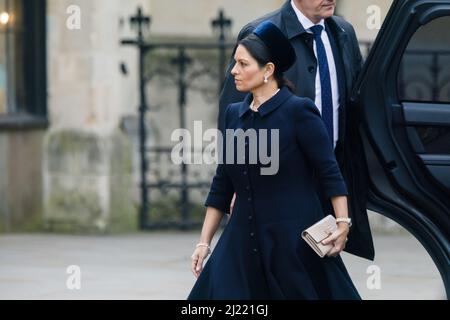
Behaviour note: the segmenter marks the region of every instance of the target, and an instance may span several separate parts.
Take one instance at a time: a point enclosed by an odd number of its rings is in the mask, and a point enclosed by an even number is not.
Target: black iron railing
[[[142,9],[139,8],[136,16],[131,17],[130,23],[138,29],[137,39],[129,39],[121,41],[123,45],[129,45],[137,47],[139,51],[139,77],[140,91],[139,124],[140,165],[141,175],[140,183],[141,195],[141,205],[139,219],[139,227],[143,229],[165,227],[176,227],[187,228],[191,226],[198,225],[201,221],[191,221],[189,214],[190,201],[189,192],[193,189],[207,189],[212,180],[189,182],[189,166],[183,162],[179,167],[179,182],[175,182],[168,178],[155,181],[148,181],[148,174],[150,167],[148,159],[148,154],[169,155],[172,151],[172,147],[147,147],[147,132],[145,124],[145,115],[150,110],[146,91],[146,87],[151,79],[157,74],[172,78],[178,89],[179,127],[186,128],[186,113],[187,93],[188,89],[193,87],[193,81],[209,73],[213,78],[218,79],[216,97],[222,87],[225,76],[227,57],[227,51],[235,45],[226,41],[226,33],[230,29],[232,21],[225,17],[223,10],[219,11],[218,17],[211,22],[211,27],[219,33],[217,41],[203,42],[176,43],[170,42],[149,42],[144,39],[144,29],[149,27],[151,18],[143,15]],[[181,221],[153,221],[149,215],[150,209],[150,192],[155,189],[165,192],[169,189],[175,189],[180,191]],[[158,68],[151,74],[145,74],[145,56],[156,49],[169,49],[177,52],[177,56],[171,60],[172,66],[176,68],[176,71]],[[198,50],[217,51],[219,56],[217,66],[213,68],[209,65],[189,74],[189,82],[186,81],[187,71],[193,60],[186,52],[190,49]],[[203,150],[194,150],[194,152],[203,152]]]

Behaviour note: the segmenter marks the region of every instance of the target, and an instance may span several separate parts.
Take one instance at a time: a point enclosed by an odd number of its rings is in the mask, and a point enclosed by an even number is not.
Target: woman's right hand
[[[197,247],[191,257],[192,260],[191,269],[195,277],[198,278],[203,268],[203,263],[210,253],[209,248],[202,246],[198,247]]]

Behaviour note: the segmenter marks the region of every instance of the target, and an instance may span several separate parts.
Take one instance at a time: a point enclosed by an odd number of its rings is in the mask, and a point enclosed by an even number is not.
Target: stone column
[[[140,4],[147,13],[149,1],[139,0],[69,0],[49,0],[47,12],[48,30],[48,99],[50,128],[45,138],[44,153],[44,221],[47,229],[61,231],[98,232],[137,229],[137,205],[133,198],[132,145],[128,137],[119,129],[122,118],[129,114],[135,114],[137,109],[137,53],[135,49],[122,47],[119,42],[122,38],[134,35],[129,26],[128,19]],[[120,72],[121,61],[128,65],[128,78]]]

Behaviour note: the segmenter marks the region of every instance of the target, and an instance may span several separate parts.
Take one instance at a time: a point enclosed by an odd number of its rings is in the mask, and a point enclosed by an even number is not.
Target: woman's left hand
[[[335,257],[339,255],[344,249],[347,241],[347,236],[349,232],[349,228],[348,224],[344,223],[339,223],[338,225],[338,229],[328,237],[321,242],[325,245],[329,244],[333,244],[333,247],[327,255],[327,256],[331,257]]]

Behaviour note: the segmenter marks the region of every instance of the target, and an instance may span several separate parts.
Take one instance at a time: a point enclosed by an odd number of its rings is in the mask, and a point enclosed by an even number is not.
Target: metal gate
[[[192,220],[189,213],[190,203],[190,191],[194,189],[208,190],[212,179],[207,181],[197,180],[193,182],[188,182],[189,173],[189,166],[183,163],[179,167],[179,172],[165,179],[149,179],[148,172],[152,164],[148,158],[152,155],[167,155],[171,153],[173,147],[161,146],[147,147],[148,134],[145,122],[146,114],[150,109],[146,88],[153,75],[146,73],[145,61],[150,52],[160,49],[166,49],[174,52],[172,64],[176,71],[160,70],[156,71],[173,77],[178,88],[179,128],[186,128],[186,107],[187,93],[196,75],[191,73],[187,84],[186,75],[193,59],[187,53],[188,49],[218,51],[218,59],[216,67],[210,68],[201,72],[212,72],[218,76],[216,98],[218,98],[225,74],[227,59],[227,50],[234,48],[234,43],[227,43],[225,35],[227,30],[231,29],[232,21],[225,17],[223,10],[219,11],[218,17],[211,21],[211,26],[218,34],[218,39],[205,42],[178,43],[174,42],[154,42],[144,37],[144,30],[149,29],[151,18],[143,14],[142,9],[138,8],[136,15],[130,18],[130,23],[137,31],[137,39],[126,39],[121,41],[122,45],[137,47],[139,54],[139,83],[140,89],[139,108],[139,142],[140,164],[140,191],[141,203],[139,217],[139,229],[172,228],[178,228],[185,229],[200,225],[202,221]],[[179,190],[180,195],[179,204],[181,220],[177,221],[154,221],[150,215],[151,201],[151,191],[158,190],[164,192],[170,189]],[[175,182],[170,178],[181,177],[180,182]],[[194,150],[194,152],[201,152],[204,150]]]

